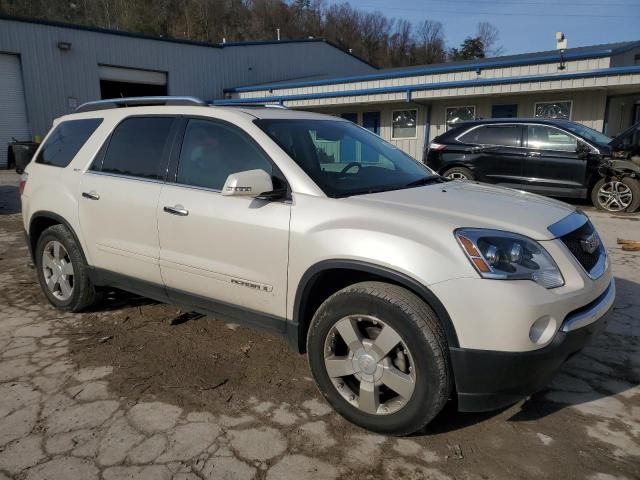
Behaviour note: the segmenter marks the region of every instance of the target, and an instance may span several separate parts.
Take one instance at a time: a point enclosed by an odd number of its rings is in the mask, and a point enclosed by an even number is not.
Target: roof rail
[[[151,96],[149,97],[131,97],[108,99],[83,103],[75,109],[75,113],[118,108],[141,106],[174,105],[188,105],[207,106],[209,104],[203,100],[195,97],[185,96]]]
[[[213,100],[212,103],[213,106],[227,107],[235,107],[258,108],[268,108],[289,109],[280,103],[272,103],[256,102],[254,103],[245,99],[242,101],[235,101],[232,99],[223,99],[219,100]]]

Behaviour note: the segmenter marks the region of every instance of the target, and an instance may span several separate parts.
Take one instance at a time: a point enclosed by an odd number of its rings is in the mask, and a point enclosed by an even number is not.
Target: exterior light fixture
[[[58,49],[62,51],[66,51],[70,50],[72,45],[70,42],[61,41],[57,43],[57,45]]]

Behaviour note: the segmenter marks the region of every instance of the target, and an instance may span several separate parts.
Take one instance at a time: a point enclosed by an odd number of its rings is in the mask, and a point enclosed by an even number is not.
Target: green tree
[[[451,48],[449,56],[452,61],[467,60],[485,58],[485,49],[482,40],[477,37],[468,37],[463,42],[459,48]]]

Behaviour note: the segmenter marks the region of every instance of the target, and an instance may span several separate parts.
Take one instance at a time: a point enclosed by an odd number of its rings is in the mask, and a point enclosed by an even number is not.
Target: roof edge
[[[405,92],[410,100],[412,91],[437,90],[447,88],[458,88],[521,83],[536,81],[544,81],[565,80],[595,77],[603,77],[617,75],[625,75],[640,74],[640,66],[625,66],[588,71],[561,74],[531,75],[515,77],[468,80],[457,81],[429,83],[351,90],[344,90],[304,94],[278,95],[267,97],[220,99],[213,100],[212,104],[221,105],[228,103],[268,103],[327,98],[337,98],[376,94]]]
[[[502,60],[498,57],[486,59],[482,62],[460,64],[458,61],[436,67],[428,65],[421,67],[409,67],[405,70],[396,70],[389,72],[382,70],[374,73],[357,75],[342,76],[318,80],[282,82],[274,82],[263,84],[228,88],[224,89],[224,93],[236,93],[275,89],[297,88],[355,82],[399,78],[430,74],[452,73],[479,69],[511,67],[538,64],[545,64],[571,60],[579,60],[605,57],[620,53],[635,47],[640,47],[640,41],[635,41],[630,45],[619,49],[605,48],[588,52],[565,52],[561,57],[560,52],[539,57],[535,59]],[[576,47],[580,49],[589,47]]]
[[[221,49],[233,47],[285,44],[323,42],[336,49],[377,70],[378,68],[357,55],[342,48],[336,44],[322,37],[276,40],[254,40],[233,42],[217,43],[212,43],[203,41],[156,36],[142,33],[124,31],[71,23],[19,16],[8,15],[0,13],[0,20],[12,21],[61,28],[134,38],[197,46]]]

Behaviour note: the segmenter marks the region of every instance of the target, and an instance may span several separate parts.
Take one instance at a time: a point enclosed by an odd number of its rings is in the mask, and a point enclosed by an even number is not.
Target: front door
[[[108,143],[89,170],[83,174],[80,184],[79,219],[81,229],[93,266],[102,269],[161,285],[159,262],[158,226],[156,216],[157,204],[167,163],[169,138],[174,119],[170,117],[131,117],[122,121],[115,129]]]
[[[518,104],[508,104],[504,105],[492,105],[492,118],[513,118],[517,117]]]
[[[578,139],[569,133],[549,125],[527,125],[527,131],[526,156],[524,164],[525,175],[529,182],[527,189],[532,191],[551,195],[575,197],[584,195],[587,167],[587,159],[578,158],[577,151]]]
[[[228,175],[245,170],[262,169],[273,175],[277,174],[270,160],[248,135],[236,127],[221,121],[206,119],[191,119],[187,123],[179,157],[170,181],[162,189],[157,211],[160,242],[160,267],[169,295],[179,303],[183,294],[199,297],[205,307],[223,313],[231,313],[220,309],[230,305],[240,306],[247,311],[257,311],[284,319],[286,312],[286,285],[288,262],[289,221],[291,205],[286,201],[268,201],[245,197],[228,197],[220,193]]]

